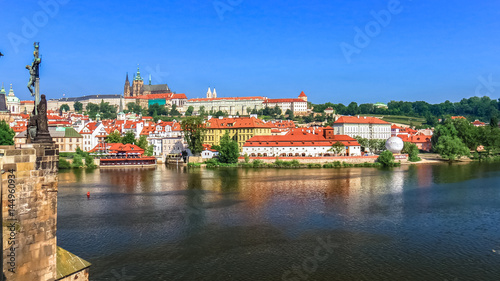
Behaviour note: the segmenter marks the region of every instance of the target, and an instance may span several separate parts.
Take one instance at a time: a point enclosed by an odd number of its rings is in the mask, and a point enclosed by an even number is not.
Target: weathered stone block
[[[20,155],[22,154],[22,150],[18,149],[12,149],[8,150],[5,150],[5,156],[13,156]]]
[[[21,151],[21,155],[35,155],[36,153],[35,149],[22,149]]]

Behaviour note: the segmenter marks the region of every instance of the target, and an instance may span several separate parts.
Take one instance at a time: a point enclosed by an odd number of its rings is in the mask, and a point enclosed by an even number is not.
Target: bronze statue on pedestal
[[[39,143],[52,142],[49,132],[48,128],[47,109],[47,102],[45,96],[46,95],[42,95],[40,100],[39,87],[39,66],[41,63],[41,59],[39,56],[39,42],[35,42],[34,45],[35,50],[34,53],[34,59],[31,65],[26,66],[30,73],[30,79],[27,87],[35,98],[35,105],[28,124],[28,135],[27,133],[28,142],[34,142]]]

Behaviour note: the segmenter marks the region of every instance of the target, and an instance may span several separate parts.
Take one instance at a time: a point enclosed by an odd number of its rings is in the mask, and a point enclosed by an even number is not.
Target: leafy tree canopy
[[[12,128],[8,125],[6,121],[2,120],[1,122],[0,120],[0,145],[14,145],[14,139],[15,133]]]
[[[190,116],[181,121],[181,127],[184,133],[184,137],[193,155],[197,155],[203,151],[203,142],[206,129],[203,118],[200,116]]]

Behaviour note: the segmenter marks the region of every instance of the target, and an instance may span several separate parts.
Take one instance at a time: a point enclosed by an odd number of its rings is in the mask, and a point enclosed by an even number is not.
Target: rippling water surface
[[[428,165],[408,166],[387,170],[370,168],[330,169],[190,169],[159,166],[155,169],[118,169],[61,172],[59,176],[58,221],[58,244],[92,263],[90,280],[375,280],[500,280],[500,164],[473,164],[464,165]],[[89,201],[86,196],[88,190],[92,194]]]

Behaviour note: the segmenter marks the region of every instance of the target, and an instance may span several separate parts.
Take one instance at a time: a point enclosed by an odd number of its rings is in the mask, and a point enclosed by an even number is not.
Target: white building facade
[[[368,139],[387,139],[391,137],[391,124],[389,123],[374,117],[345,116],[341,116],[333,125],[334,133],[336,135],[347,135],[353,138],[357,136]]]

